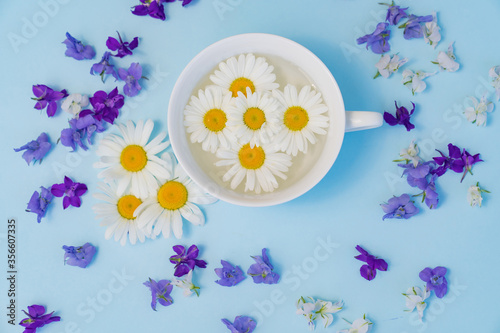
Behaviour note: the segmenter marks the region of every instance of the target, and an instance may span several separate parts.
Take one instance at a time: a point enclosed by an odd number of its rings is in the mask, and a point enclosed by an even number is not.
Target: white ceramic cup
[[[191,60],[180,75],[173,89],[170,99],[168,111],[168,129],[172,148],[180,164],[192,179],[207,192],[221,200],[243,206],[268,206],[283,203],[302,195],[316,185],[327,173],[335,161],[341,148],[345,132],[375,128],[382,125],[382,117],[381,113],[362,111],[345,111],[341,92],[332,74],[320,59],[305,47],[291,40],[276,35],[257,33],[251,33],[233,36],[219,41],[207,47]],[[194,89],[214,71],[219,63],[242,53],[253,53],[259,56],[267,56],[278,57],[294,65],[309,77],[314,84],[314,87],[322,93],[323,101],[329,108],[329,124],[328,133],[322,137],[322,144],[311,145],[310,150],[295,169],[288,174],[289,179],[280,182],[280,186],[273,192],[258,194],[231,190],[228,183],[222,181],[222,172],[207,171],[207,166],[200,162],[200,150],[195,150],[189,141],[184,124],[184,109],[193,93],[197,93]]]

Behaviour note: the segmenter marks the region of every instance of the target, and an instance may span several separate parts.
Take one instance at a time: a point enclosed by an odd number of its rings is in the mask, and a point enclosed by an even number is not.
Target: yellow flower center
[[[238,154],[239,159],[240,163],[244,168],[249,169],[259,169],[264,164],[265,158],[265,153],[262,147],[255,146],[254,148],[251,148],[249,144],[245,144],[240,150]]]
[[[117,204],[117,208],[120,215],[124,218],[130,220],[134,220],[136,217],[133,216],[134,212],[138,206],[142,203],[142,201],[133,195],[125,195],[118,200]]]
[[[188,199],[188,193],[186,187],[181,183],[173,180],[167,182],[161,186],[158,192],[157,197],[159,204],[164,208],[170,210],[176,210],[184,206]]]
[[[226,114],[223,110],[219,109],[211,109],[205,113],[203,120],[203,122],[206,128],[213,132],[218,132],[224,129],[226,125],[227,119]]]
[[[260,129],[263,124],[266,120],[266,118],[264,112],[260,109],[255,107],[251,107],[246,110],[246,111],[243,116],[243,119],[246,126],[253,130],[257,130]]]
[[[308,114],[306,110],[299,106],[293,106],[288,108],[284,114],[284,123],[287,128],[293,131],[299,131],[303,129],[309,122],[309,118]]]
[[[253,94],[255,91],[255,87],[252,81],[246,78],[242,77],[235,79],[231,84],[229,88],[229,89],[232,93],[232,97],[236,97],[238,96],[238,92],[242,92],[246,97],[246,89],[248,86]]]
[[[141,146],[137,145],[130,145],[125,147],[122,152],[120,158],[120,162],[124,169],[131,172],[137,172],[143,169],[146,165],[148,160],[147,155],[145,151]]]

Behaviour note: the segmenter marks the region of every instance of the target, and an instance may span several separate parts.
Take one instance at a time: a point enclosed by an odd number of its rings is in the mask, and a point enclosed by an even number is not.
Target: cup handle
[[[381,126],[383,122],[382,114],[376,112],[366,111],[346,111],[346,121],[345,132],[350,132],[363,130],[368,129],[376,128]]]

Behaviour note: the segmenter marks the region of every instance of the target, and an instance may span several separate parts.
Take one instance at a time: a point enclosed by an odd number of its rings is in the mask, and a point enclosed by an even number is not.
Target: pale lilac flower
[[[398,27],[400,28],[404,28],[403,34],[405,39],[422,38],[424,34],[423,30],[422,23],[429,22],[433,20],[433,15],[421,16],[413,15],[413,14],[408,17],[408,21]]]
[[[75,94],[71,94],[66,97],[63,101],[61,105],[61,109],[66,112],[76,117],[78,117],[79,113],[87,106],[89,105],[89,99],[87,95],[84,95],[76,93]]]
[[[494,87],[496,94],[497,101],[500,100],[500,66],[493,66],[489,71],[489,75],[492,79],[491,85]]]
[[[399,59],[399,55],[395,54],[391,57],[390,55],[386,54],[381,56],[381,58],[375,66],[378,69],[377,74],[373,77],[376,78],[379,76],[386,78],[390,77],[390,75],[398,71],[398,69],[408,61],[408,58]]]
[[[80,41],[71,36],[67,31],[66,34],[67,39],[63,41],[67,48],[65,52],[65,56],[71,57],[77,60],[89,59],[93,59],[95,55],[94,49],[89,45],[85,45]]]
[[[105,81],[104,77],[106,74],[110,74],[116,79],[114,80],[118,80],[118,77],[114,67],[115,66],[110,63],[110,59],[111,53],[109,52],[105,52],[102,57],[101,61],[92,65],[90,72],[91,76],[92,75],[98,74],[101,78],[101,79],[103,83]]]
[[[413,95],[416,93],[420,93],[426,89],[426,84],[423,80],[428,77],[433,75],[436,73],[428,73],[421,71],[416,71],[415,73],[411,70],[407,69],[402,72],[403,79],[402,77],[402,82],[407,88],[411,90]]]
[[[262,251],[262,256],[251,256],[256,262],[255,264],[251,265],[247,272],[253,279],[254,283],[275,284],[279,282],[280,276],[279,274],[273,271],[274,268],[269,259],[267,255],[267,250],[265,247]]]
[[[481,193],[490,193],[490,192],[486,190],[479,187],[479,182],[477,182],[476,185],[471,185],[468,190],[467,195],[467,199],[469,203],[472,207],[477,206],[481,207],[482,202],[483,198]]]
[[[127,71],[121,68],[118,70],[118,74],[121,80],[125,81],[125,85],[123,89],[125,95],[132,97],[137,95],[140,91],[142,89],[138,81],[142,78],[142,68],[139,63],[132,63]]]
[[[436,191],[435,182],[438,177],[438,176],[434,174],[431,178],[426,187],[422,193],[423,198],[422,201],[431,209],[436,209],[439,201],[438,193]]]
[[[437,16],[435,11],[432,15],[434,19],[430,22],[426,22],[423,28],[423,35],[425,42],[432,46],[435,48],[441,39],[440,28],[437,23]]]
[[[53,198],[53,196],[50,191],[50,190],[42,186],[41,187],[40,193],[37,191],[34,192],[27,206],[26,212],[31,212],[37,214],[37,222],[40,223],[42,218],[44,217],[49,204]]]
[[[88,148],[83,141],[86,137],[88,145],[92,145],[92,137],[94,133],[102,133],[105,129],[103,122],[96,119],[93,112],[89,110],[85,110],[80,113],[80,117],[78,119],[74,118],[69,120],[70,128],[62,129],[60,140],[62,145],[70,147],[75,151],[77,145],[86,151]]]
[[[357,39],[357,44],[362,44],[366,43],[366,49],[371,48],[372,52],[378,54],[382,54],[390,51],[390,46],[388,40],[390,37],[390,30],[387,30],[389,23],[378,23],[375,30],[372,34],[368,34],[364,36]]]
[[[430,291],[434,290],[436,294],[436,297],[441,298],[446,294],[448,289],[447,286],[447,281],[445,277],[447,270],[445,267],[439,266],[433,269],[428,267],[422,270],[419,274],[420,279],[427,283],[426,288],[429,292]]]
[[[61,318],[58,316],[53,316],[53,312],[46,314],[46,310],[44,306],[33,304],[35,305],[28,306],[28,312],[22,311],[29,317],[22,320],[22,321],[18,324],[26,328],[22,333],[36,333],[37,328],[40,328],[52,322],[60,321]]]
[[[410,199],[410,197],[408,194],[404,194],[398,197],[394,197],[389,199],[387,204],[381,204],[382,209],[386,213],[383,217],[383,221],[387,218],[407,219],[417,214],[419,210]]]
[[[172,304],[173,300],[170,294],[173,288],[173,286],[169,280],[164,279],[157,282],[153,279],[149,278],[150,279],[142,284],[150,289],[152,297],[151,308],[156,312],[156,306],[157,302],[164,306],[168,306]]]
[[[26,161],[28,165],[33,161],[36,163],[36,161],[40,161],[40,163],[45,156],[51,148],[51,144],[47,134],[43,132],[38,137],[36,140],[33,140],[24,145],[19,148],[14,148],[14,152],[19,152],[25,150],[22,156],[22,158]]]
[[[446,53],[444,51],[440,51],[435,61],[432,61],[433,64],[437,64],[439,67],[441,71],[455,72],[459,69],[460,65],[459,63],[455,61],[456,57],[453,52],[453,42],[451,42]]]
[[[386,16],[386,21],[391,25],[397,25],[401,19],[408,17],[408,15],[406,12],[408,8],[402,8],[399,6],[395,5],[393,0],[392,4],[388,4],[380,3],[389,7]]]
[[[200,287],[197,286],[192,283],[192,278],[193,270],[190,270],[188,274],[186,275],[184,279],[174,279],[172,282],[173,285],[179,287],[184,290],[184,296],[187,297],[191,295],[192,295],[193,291],[195,292],[198,297],[199,295],[199,291]]]
[[[338,333],[367,333],[370,329],[373,324],[370,320],[367,319],[365,315],[362,316],[364,317],[356,319],[353,323],[351,323],[344,319],[345,321],[351,325],[351,328],[343,330],[338,331]]]
[[[257,325],[256,321],[251,318],[252,317],[244,316],[236,316],[233,324],[229,320],[225,319],[221,319],[221,320],[231,332],[232,333],[252,333]]]
[[[234,286],[244,280],[245,276],[243,272],[239,266],[234,266],[230,263],[224,260],[221,260],[222,268],[215,268],[214,270],[220,280],[215,281],[218,285],[230,287]]]
[[[61,247],[65,250],[64,263],[73,266],[77,266],[82,268],[86,268],[92,260],[96,252],[96,248],[88,242],[81,246],[65,246]]]
[[[425,301],[431,294],[429,290],[425,286],[423,290],[418,287],[410,287],[406,292],[402,294],[406,299],[406,307],[409,309],[404,311],[412,312],[416,307],[420,320],[422,321],[424,311],[427,305]]]
[[[464,114],[469,122],[474,123],[478,126],[485,126],[487,121],[487,113],[492,112],[494,108],[494,104],[485,97],[487,96],[483,96],[479,102],[475,97],[470,97],[474,105],[470,107],[465,108]]]

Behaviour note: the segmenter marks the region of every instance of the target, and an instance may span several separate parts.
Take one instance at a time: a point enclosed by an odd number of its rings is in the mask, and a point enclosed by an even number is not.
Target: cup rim
[[[345,110],[341,92],[335,79],[324,63],[310,50],[296,42],[281,36],[263,33],[247,33],[228,37],[211,44],[196,55],[186,66],[179,76],[171,93],[167,115],[167,122],[171,145],[179,163],[195,183],[208,193],[221,200],[235,205],[254,207],[272,206],[290,201],[302,195],[314,187],[328,172],[337,158],[342,144],[345,131]],[[324,103],[330,99],[329,109],[330,121],[327,136],[327,141],[317,162],[321,164],[318,168],[316,163],[312,170],[301,180],[282,191],[278,191],[251,195],[236,194],[231,189],[223,189],[211,179],[195,162],[187,143],[187,138],[183,121],[184,108],[187,104],[197,82],[192,83],[193,76],[205,77],[221,62],[232,56],[244,53],[267,53],[258,49],[263,43],[281,53],[280,48],[293,49],[295,58],[301,57],[305,59],[295,62],[302,62],[307,66],[313,66],[316,74],[321,75],[321,81],[329,83],[318,87],[322,94]],[[195,74],[198,67],[207,61],[209,56],[213,56],[208,60],[213,64],[208,71],[201,75]],[[332,126],[332,109],[335,103],[335,122]],[[185,94],[185,90],[190,90],[187,98],[179,98],[180,94]],[[235,44],[239,47],[235,50],[230,50]],[[314,75],[310,77],[316,82]],[[185,89],[187,85],[192,89]],[[217,54],[218,60],[214,58]]]

